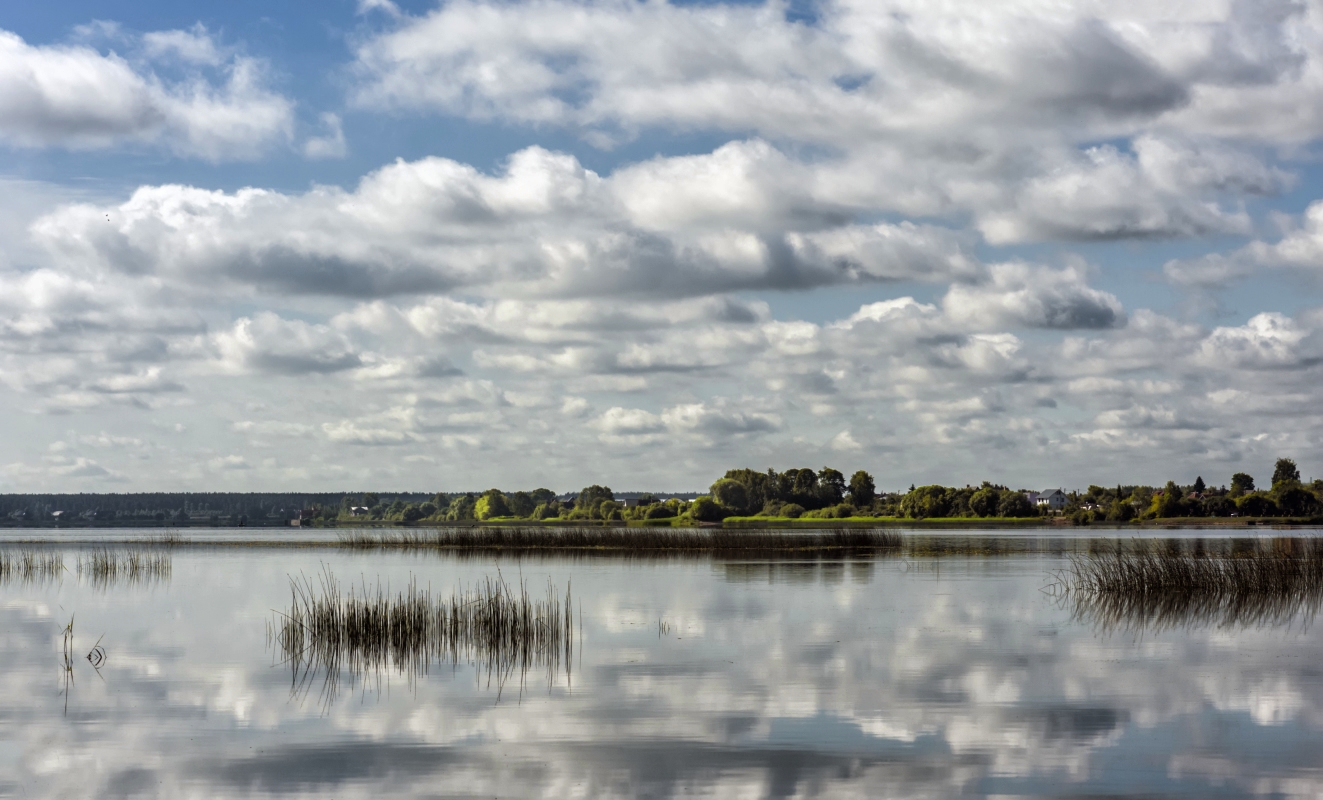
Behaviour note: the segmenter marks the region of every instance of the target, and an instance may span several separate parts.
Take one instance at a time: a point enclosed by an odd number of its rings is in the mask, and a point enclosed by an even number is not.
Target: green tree
[[[529,493],[518,491],[512,495],[508,495],[506,498],[509,508],[510,514],[517,517],[527,517],[531,515],[537,504]]]
[[[1310,492],[1296,484],[1287,483],[1279,486],[1278,490],[1274,492],[1276,501],[1281,513],[1287,516],[1300,517],[1310,516],[1318,513],[1319,505],[1318,499]]]
[[[1037,516],[1037,509],[1023,492],[1009,490],[1002,493],[997,508],[998,515],[1005,517],[1028,517]]]
[[[594,515],[603,500],[614,500],[614,494],[608,486],[593,485],[584,488],[579,494],[576,504],[576,509],[581,509],[590,516]]]
[[[842,472],[829,467],[825,467],[817,473],[818,494],[823,507],[837,505],[842,502],[846,489],[846,481]]]
[[[1156,517],[1163,518],[1183,516],[1181,503],[1182,495],[1180,490],[1173,481],[1168,481],[1161,495],[1155,494],[1152,501],[1151,510]]]
[[[1255,483],[1253,477],[1245,473],[1239,472],[1234,474],[1231,479],[1230,492],[1235,495],[1241,495],[1255,490]]]
[[[1192,487],[1192,491],[1200,494],[1204,493],[1206,486],[1204,481],[1201,476],[1197,476],[1196,480]]]
[[[722,478],[715,482],[710,489],[711,498],[719,504],[731,515],[745,515],[751,513],[749,493],[744,483],[729,478]]]
[[[981,517],[989,517],[997,515],[1001,492],[991,487],[984,487],[975,492],[969,500],[970,510]]]
[[[555,502],[556,496],[554,492],[545,488],[539,488],[528,493],[535,505]]]
[[[909,492],[901,501],[901,514],[913,518],[944,517],[949,514],[950,506],[949,491],[946,487],[938,485],[926,485],[917,488]]]
[[[751,469],[744,468],[728,470],[723,478],[736,481],[744,486],[747,497],[746,508],[752,510],[760,509],[770,500],[777,498],[780,492],[779,479],[774,470],[769,470],[764,474]]]
[[[794,519],[801,517],[805,513],[805,509],[801,505],[794,503],[788,503],[780,507],[779,515],[784,517]]]
[[[794,502],[806,508],[815,508],[820,507],[818,498],[817,473],[810,469],[803,468],[788,470],[779,477],[779,499]]]
[[[864,509],[870,507],[876,496],[876,488],[872,476],[864,470],[858,470],[851,477],[849,484],[849,495],[851,504],[857,508]]]
[[[498,517],[506,517],[511,515],[511,510],[503,493],[495,489],[491,489],[482,495],[474,505],[474,516],[480,520],[486,520]]]
[[[374,509],[379,505],[380,501],[378,495],[373,492],[367,492],[362,495],[362,505],[369,509]]]
[[[462,495],[458,495],[452,499],[446,514],[447,519],[453,521],[471,520],[475,518],[474,512],[477,499],[472,493],[467,493]]]
[[[1275,489],[1284,484],[1298,484],[1300,481],[1300,473],[1295,462],[1291,459],[1287,458],[1280,458],[1276,462],[1272,480],[1272,487]]]
[[[1278,508],[1271,498],[1259,492],[1252,492],[1240,498],[1237,502],[1237,506],[1241,514],[1245,516],[1261,517],[1274,516],[1278,514]]]

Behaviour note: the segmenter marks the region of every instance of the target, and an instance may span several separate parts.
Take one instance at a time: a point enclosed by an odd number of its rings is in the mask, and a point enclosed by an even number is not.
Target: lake
[[[1068,560],[1062,555],[818,558],[504,556],[385,551],[363,553],[317,546],[315,535],[297,547],[225,545],[220,531],[206,544],[172,548],[165,569],[96,579],[75,568],[90,546],[60,545],[66,569],[57,577],[11,577],[0,584],[0,797],[702,797],[1062,796],[1317,797],[1323,795],[1323,644],[1311,610],[1252,625],[1194,616],[1157,626],[1091,614],[1049,590]],[[291,606],[291,577],[306,576],[317,587],[329,572],[345,587],[425,587],[440,598],[495,578],[536,596],[571,591],[572,650],[555,661],[540,658],[495,670],[471,652],[405,666],[291,664],[279,641],[279,614]],[[0,546],[11,554],[27,548],[9,531]]]

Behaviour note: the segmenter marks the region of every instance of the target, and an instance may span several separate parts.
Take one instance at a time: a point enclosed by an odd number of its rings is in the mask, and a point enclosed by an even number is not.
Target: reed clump
[[[140,584],[169,580],[172,574],[172,559],[168,552],[137,550],[116,551],[107,549],[100,549],[78,556],[77,571],[80,579],[86,579],[94,586],[107,587],[114,584]]]
[[[344,590],[328,569],[317,581],[291,578],[291,606],[286,612],[277,612],[272,628],[273,638],[292,671],[295,691],[306,689],[315,673],[324,673],[324,695],[329,702],[334,696],[341,671],[359,679],[390,667],[411,677],[426,673],[432,664],[471,664],[501,687],[511,675],[518,675],[521,686],[530,669],[545,668],[549,685],[554,682],[562,666],[569,672],[575,631],[569,586],[562,597],[549,581],[544,597],[530,596],[526,582],[513,588],[499,578],[485,578],[481,583],[445,598],[432,596],[430,588],[419,587],[412,579],[404,589],[393,594],[379,586]]]
[[[1071,599],[1077,614],[1093,620],[1103,628],[1158,629],[1209,625],[1226,626],[1288,625],[1299,621],[1308,624],[1323,602],[1323,539],[1277,539],[1266,543],[1234,540],[1211,548],[1203,540],[1191,546],[1178,540],[1155,542],[1141,540],[1073,557],[1062,579],[1063,594]]]
[[[887,550],[901,547],[901,535],[878,529],[845,529],[822,531],[777,531],[708,529],[499,527],[466,527],[441,529],[392,531],[349,531],[339,534],[339,544],[344,547],[362,549],[518,550],[522,551],[603,550],[641,552],[702,552],[706,553]]]
[[[0,582],[12,582],[16,581],[25,583],[49,581],[60,577],[65,571],[62,554],[57,551],[25,550],[20,552],[0,551]]]

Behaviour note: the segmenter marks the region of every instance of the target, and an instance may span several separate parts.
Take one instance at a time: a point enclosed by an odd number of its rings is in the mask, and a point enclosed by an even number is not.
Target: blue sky
[[[450,490],[611,482],[618,488],[701,489],[730,466],[868,468],[884,487],[990,479],[1018,486],[1205,479],[1217,483],[1291,455],[1312,475],[1323,421],[1315,410],[1323,336],[1317,272],[1323,249],[1317,146],[1323,119],[1323,15],[1297,2],[997,4],[872,3],[406,2],[286,4],[72,3],[17,6],[0,14],[0,396],[6,411],[0,489],[20,490],[396,488]]]

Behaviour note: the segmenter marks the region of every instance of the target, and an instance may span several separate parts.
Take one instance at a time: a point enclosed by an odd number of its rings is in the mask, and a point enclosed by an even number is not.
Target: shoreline
[[[930,530],[1036,530],[1047,531],[1128,530],[1132,531],[1249,529],[1262,528],[1289,530],[1323,529],[1323,518],[1242,517],[1168,518],[1123,523],[1102,521],[1076,526],[1066,517],[1044,518],[930,518],[924,519],[859,517],[839,519],[805,519],[738,517],[715,523],[674,525],[672,519],[606,522],[597,520],[530,520],[516,519],[408,522],[392,520],[339,521],[317,524],[226,525],[175,523],[141,524],[72,523],[40,525],[0,524],[0,535],[10,531],[112,531],[116,530],[167,531],[199,530],[228,531],[250,530],[267,532],[288,531],[416,530],[539,528],[617,528],[663,530],[822,530],[872,528]]]

